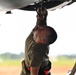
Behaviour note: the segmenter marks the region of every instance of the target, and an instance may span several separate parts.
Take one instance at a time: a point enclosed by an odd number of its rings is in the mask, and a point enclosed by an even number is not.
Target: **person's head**
[[[49,26],[46,26],[44,30],[50,34],[47,36],[47,42],[48,44],[52,44],[56,41],[57,37],[57,34],[55,30],[53,30],[55,29]]]
[[[57,33],[56,32],[52,27],[48,26],[41,27],[39,26],[38,28],[34,29],[33,33],[34,37],[33,37],[35,42],[37,43],[46,44],[48,45],[54,43],[56,41],[57,37]]]

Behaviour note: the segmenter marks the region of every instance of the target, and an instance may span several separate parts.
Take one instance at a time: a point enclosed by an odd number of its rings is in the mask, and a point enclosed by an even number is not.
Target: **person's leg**
[[[22,69],[20,75],[30,75],[30,74],[27,70],[25,65],[25,61],[23,59],[22,64]]]
[[[51,75],[51,70],[50,72],[51,68],[51,64],[53,64],[49,61],[45,61],[47,62],[44,62],[41,66],[39,70],[39,75]]]

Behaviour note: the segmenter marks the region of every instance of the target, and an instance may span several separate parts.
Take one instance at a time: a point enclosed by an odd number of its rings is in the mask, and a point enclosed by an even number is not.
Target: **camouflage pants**
[[[30,75],[30,70],[29,72],[25,64],[25,61],[23,59],[22,63],[22,67],[21,74],[19,75]],[[46,70],[50,70],[51,68],[51,62],[49,62],[49,64],[47,66],[39,69],[39,74],[37,75],[45,75],[44,72],[45,67],[46,69]],[[51,75],[51,74],[52,73],[48,74]]]
[[[25,65],[24,60],[22,62],[22,67],[21,74],[19,75],[30,75],[30,72],[28,72]]]

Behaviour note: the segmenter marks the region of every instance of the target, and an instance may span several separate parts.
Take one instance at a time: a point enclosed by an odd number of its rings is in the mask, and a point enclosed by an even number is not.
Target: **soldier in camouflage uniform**
[[[49,45],[55,42],[57,38],[57,35],[54,29],[53,28],[48,26],[47,28],[47,24],[46,19],[48,13],[46,9],[43,7],[42,8],[38,8],[37,13],[37,21],[36,25],[30,34],[27,38],[25,44],[25,60],[22,61],[22,70],[20,75],[38,75],[39,73],[40,67],[42,67],[48,64],[47,60],[48,62],[49,60],[48,54],[49,52]],[[27,66],[29,68],[30,66],[30,72],[31,73],[27,72],[27,68],[26,70]],[[49,29],[51,33],[51,35],[47,34],[46,31],[47,33]],[[45,36],[49,36],[49,40],[46,41],[46,39],[47,37]],[[40,31],[44,30],[43,31],[43,32]]]

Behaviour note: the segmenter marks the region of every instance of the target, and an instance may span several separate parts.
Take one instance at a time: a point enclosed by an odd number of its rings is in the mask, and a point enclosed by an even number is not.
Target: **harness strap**
[[[24,60],[23,59],[22,64],[25,68],[26,71],[30,73],[30,67],[27,67]],[[44,70],[44,72],[43,70],[44,74],[48,74],[50,70]],[[41,69],[41,68],[40,67],[40,69]]]

